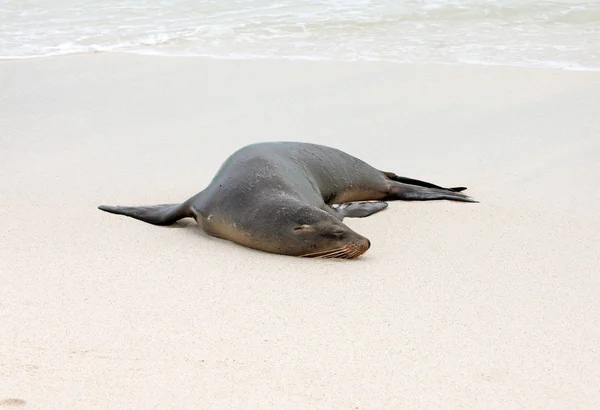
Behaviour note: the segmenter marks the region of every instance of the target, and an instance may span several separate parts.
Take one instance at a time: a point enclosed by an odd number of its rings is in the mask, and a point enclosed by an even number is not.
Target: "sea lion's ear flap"
[[[305,225],[301,225],[294,228],[294,230],[298,231],[300,230],[305,231],[309,231],[314,230],[314,228],[313,226],[304,224]]]

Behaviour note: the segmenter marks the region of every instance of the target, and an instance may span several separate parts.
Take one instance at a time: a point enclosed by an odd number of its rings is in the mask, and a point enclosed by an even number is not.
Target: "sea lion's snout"
[[[361,236],[361,240],[357,243],[352,246],[348,254],[348,259],[353,259],[358,257],[365,253],[370,248],[371,244],[370,240],[366,238],[362,237]]]
[[[371,244],[368,239],[348,229],[339,239],[335,240],[329,239],[327,242],[318,244],[321,249],[315,250],[301,255],[302,257],[319,258],[353,259],[357,258],[366,252],[370,248]],[[327,234],[320,237],[323,238],[328,238]]]

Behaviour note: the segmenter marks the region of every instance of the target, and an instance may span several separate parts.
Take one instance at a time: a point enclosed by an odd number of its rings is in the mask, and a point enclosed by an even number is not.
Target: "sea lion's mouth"
[[[358,245],[352,244],[341,247],[314,252],[302,255],[299,257],[312,258],[329,258],[348,259],[352,259],[356,258],[364,253],[369,248]]]

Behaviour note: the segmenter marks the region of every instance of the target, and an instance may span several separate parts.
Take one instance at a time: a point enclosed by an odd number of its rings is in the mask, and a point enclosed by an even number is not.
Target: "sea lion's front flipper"
[[[362,201],[360,202],[350,202],[339,204],[334,204],[330,206],[338,216],[342,219],[346,217],[351,217],[360,218],[369,216],[374,214],[386,208],[389,205],[383,201],[370,201],[368,202]]]
[[[136,207],[130,206],[111,206],[101,205],[97,208],[106,212],[126,216],[146,222],[151,224],[163,226],[170,225],[183,218],[193,216],[189,206],[185,203],[183,204],[170,204],[147,206],[140,206]]]

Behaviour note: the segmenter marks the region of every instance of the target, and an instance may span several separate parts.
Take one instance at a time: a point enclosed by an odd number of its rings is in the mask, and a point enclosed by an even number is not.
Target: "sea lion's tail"
[[[434,188],[456,192],[461,192],[467,189],[466,187],[456,187],[446,188],[427,182],[405,177],[399,176],[393,173],[389,172],[383,172],[386,177],[392,180],[403,183],[413,185],[430,188]]]
[[[183,218],[194,216],[192,215],[189,205],[185,204],[167,204],[148,206],[140,206],[136,207],[128,206],[112,206],[100,205],[98,209],[111,213],[130,217],[152,224],[162,226],[170,225]]]

